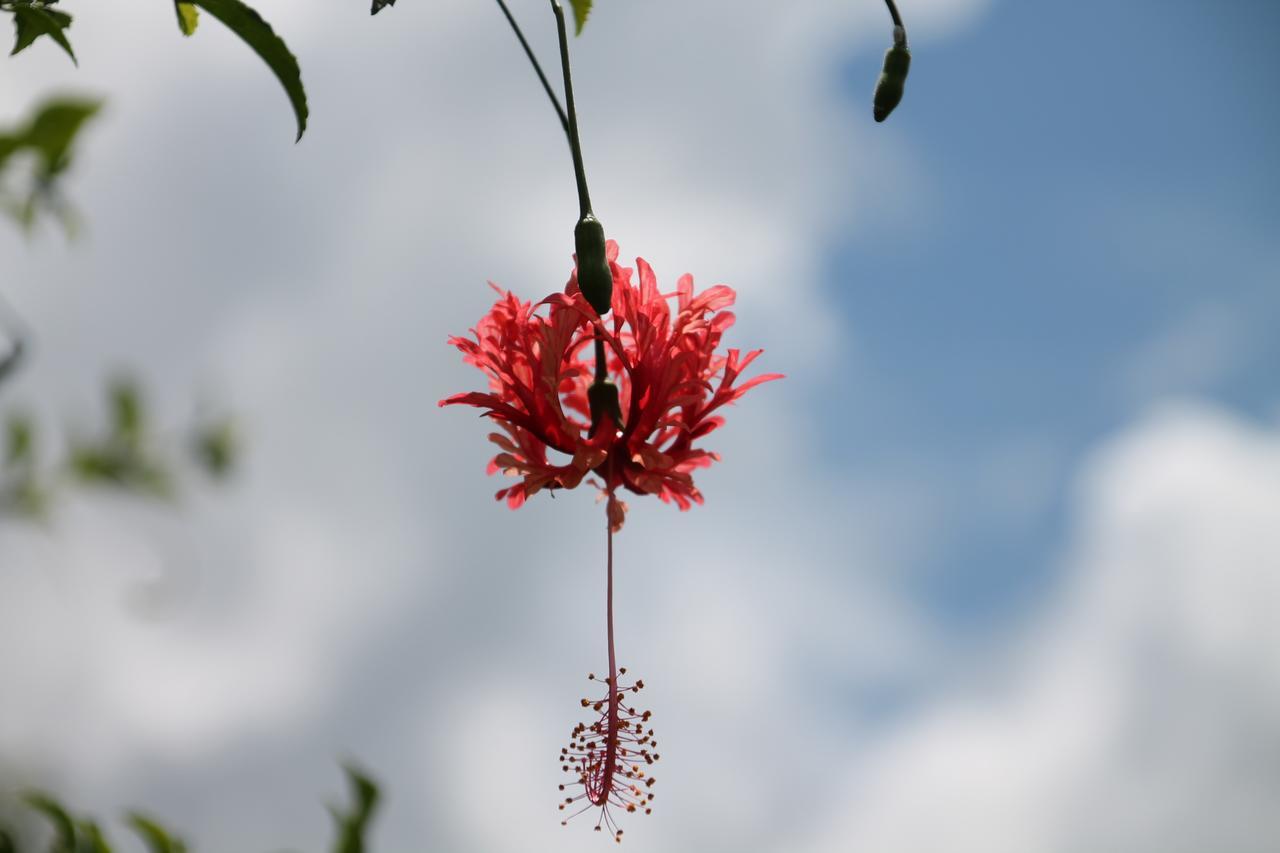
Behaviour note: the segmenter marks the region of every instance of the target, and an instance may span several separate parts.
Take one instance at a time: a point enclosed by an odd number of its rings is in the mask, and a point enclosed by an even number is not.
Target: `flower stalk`
[[[600,316],[607,314],[611,307],[612,281],[606,257],[606,240],[603,226],[593,212],[587,182],[574,100],[567,31],[564,10],[558,0],[550,0],[556,20],[565,93],[565,103],[568,119],[568,130],[579,202],[580,216],[574,231],[580,289],[584,297]]]
[[[580,706],[594,710],[598,715],[594,723],[578,723],[572,730],[569,745],[561,749],[562,770],[576,778],[572,783],[559,785],[560,790],[582,788],[577,794],[566,796],[559,807],[562,812],[585,798],[585,804],[563,820],[562,825],[590,808],[600,808],[595,830],[607,829],[619,843],[624,835],[609,809],[620,808],[629,813],[651,813],[655,780],[648,768],[659,760],[653,728],[645,728],[652,715],[623,703],[628,694],[638,693],[644,686],[642,679],[623,685],[618,679],[628,671],[616,664],[613,617],[613,525],[607,524],[607,565],[606,610],[609,676],[602,681],[607,693],[600,699],[582,698]],[[611,489],[607,498],[612,504],[615,500]],[[588,680],[598,681],[593,673]]]
[[[569,123],[565,110],[561,105],[549,81],[516,20],[504,0],[496,0],[499,6],[520,44],[525,54],[532,66],[559,119],[567,138],[570,136]]]

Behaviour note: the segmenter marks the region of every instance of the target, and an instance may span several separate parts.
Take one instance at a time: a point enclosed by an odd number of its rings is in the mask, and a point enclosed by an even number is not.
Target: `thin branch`
[[[597,383],[604,383],[608,381],[607,363],[605,351],[605,341],[603,336],[603,332],[600,328],[596,328],[594,345],[595,347],[595,368],[594,381]]]
[[[22,362],[28,347],[29,334],[25,325],[14,308],[0,294],[0,328],[10,340],[9,350],[0,357],[0,386],[14,374]]]
[[[563,8],[557,0],[550,0],[557,23],[568,123],[569,141],[574,162],[575,175],[580,203],[580,216],[586,218],[592,211],[582,157],[573,92],[569,56],[567,32]]]
[[[556,112],[567,137],[570,131],[569,120],[552,87],[523,33],[504,0],[496,0],[521,45]]]
[[[888,9],[895,27],[902,28],[905,38],[905,26],[894,1],[895,0],[885,0]]]

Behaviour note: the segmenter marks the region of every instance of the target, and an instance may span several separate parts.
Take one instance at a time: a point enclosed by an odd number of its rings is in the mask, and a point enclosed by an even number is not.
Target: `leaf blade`
[[[379,787],[373,779],[349,763],[343,767],[346,774],[353,801],[349,808],[329,807],[334,820],[336,833],[332,853],[366,853],[365,837],[380,797]]]
[[[25,793],[24,800],[28,806],[42,815],[53,825],[55,837],[51,850],[55,853],[74,853],[77,842],[77,830],[75,821],[61,804],[51,796],[41,792],[34,791]]]
[[[132,812],[126,816],[126,823],[145,843],[150,853],[186,853],[186,845],[182,840],[174,836],[170,832],[157,822],[138,812]]]
[[[570,0],[571,5],[575,21],[575,35],[581,35],[588,17],[592,9],[593,0]]]
[[[43,162],[44,173],[48,176],[56,175],[64,170],[68,164],[70,150],[84,124],[101,110],[102,102],[88,98],[64,97],[49,100],[40,105],[39,110],[20,140],[21,145],[37,151]]]
[[[302,82],[300,69],[296,58],[266,20],[257,12],[239,0],[191,0],[191,5],[198,6],[228,27],[262,59],[284,88],[294,112],[298,128],[296,141],[301,139],[305,131],[309,114],[305,90]]]
[[[175,12],[177,17],[179,28],[183,35],[188,37],[194,34],[198,25],[198,9],[193,3],[180,0],[175,0]]]
[[[47,36],[60,46],[78,67],[78,61],[64,32],[72,23],[71,15],[57,10],[31,5],[15,5],[11,10],[15,28],[15,43],[10,55],[16,55],[24,50],[42,35]]]

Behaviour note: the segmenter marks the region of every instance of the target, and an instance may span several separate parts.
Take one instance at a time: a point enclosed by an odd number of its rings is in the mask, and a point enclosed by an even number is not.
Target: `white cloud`
[[[850,758],[837,797],[845,806],[810,839],[811,850],[872,849],[889,853],[928,851],[1267,850],[1280,835],[1280,820],[1268,806],[1280,792],[1273,765],[1280,738],[1280,572],[1280,431],[1256,427],[1214,408],[1184,404],[1155,410],[1094,455],[1080,482],[1075,540],[1066,563],[1066,593],[1029,638],[1010,638],[1021,647],[997,682],[961,689],[908,723],[885,745]]]

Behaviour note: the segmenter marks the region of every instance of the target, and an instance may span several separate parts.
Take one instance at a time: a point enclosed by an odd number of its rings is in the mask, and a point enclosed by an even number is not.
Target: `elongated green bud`
[[[909,70],[911,57],[906,42],[905,30],[901,27],[894,26],[894,45],[886,52],[882,71],[875,89],[873,115],[876,122],[883,122],[900,102],[903,96],[905,83]]]
[[[606,380],[596,380],[588,389],[588,396],[591,419],[590,435],[594,435],[602,420],[604,415],[609,414],[613,420],[616,428],[622,428],[622,418],[618,388],[615,384]]]
[[[588,213],[580,219],[575,228],[575,244],[577,256],[578,285],[586,300],[602,316],[610,311],[612,290],[612,276],[606,255],[606,246],[603,226],[592,213]]]

